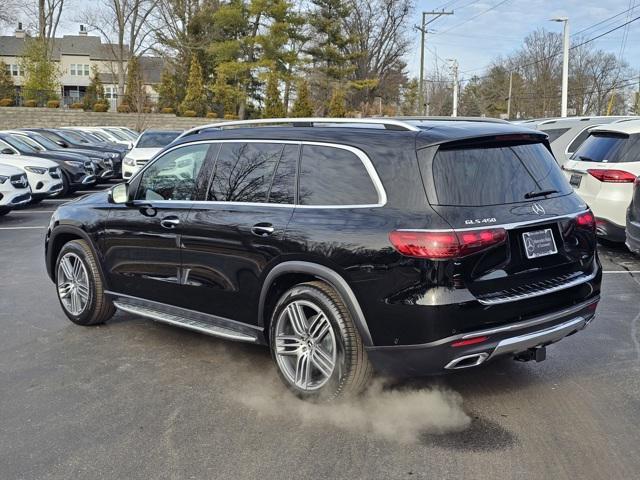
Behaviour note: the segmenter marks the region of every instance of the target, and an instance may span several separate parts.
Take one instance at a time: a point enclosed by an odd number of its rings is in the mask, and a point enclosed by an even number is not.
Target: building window
[[[20,66],[17,64],[13,64],[10,66],[11,70],[10,72],[12,76],[20,76]]]
[[[88,64],[70,64],[70,75],[73,76],[89,76],[90,74],[90,65]]]
[[[75,76],[76,76],[76,64],[71,64],[70,67],[70,75]]]
[[[85,64],[84,67],[84,76],[89,76],[90,74],[90,69],[88,64]]]

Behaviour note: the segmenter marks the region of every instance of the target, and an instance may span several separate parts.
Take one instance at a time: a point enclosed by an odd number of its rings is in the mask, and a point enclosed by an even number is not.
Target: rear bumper
[[[417,376],[441,373],[446,370],[465,368],[481,365],[497,357],[517,354],[538,346],[545,346],[558,341],[585,328],[594,317],[596,307],[600,297],[597,295],[584,302],[560,310],[523,321],[504,325],[499,327],[460,334],[422,345],[367,347],[368,356],[377,372],[399,376]],[[451,345],[460,342],[472,342],[469,344],[456,347]],[[472,341],[487,337],[483,341],[476,343]]]
[[[618,242],[622,243],[625,242],[626,235],[625,232],[625,227],[617,224],[609,220],[602,218],[596,217],[596,223],[597,227],[596,232],[597,236],[613,242]]]

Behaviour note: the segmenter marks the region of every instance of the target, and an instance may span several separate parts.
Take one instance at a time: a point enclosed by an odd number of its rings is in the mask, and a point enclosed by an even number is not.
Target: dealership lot
[[[284,392],[265,349],[203,336],[120,313],[103,327],[85,328],[71,324],[61,311],[43,264],[43,237],[52,211],[67,199],[47,199],[38,205],[15,211],[0,219],[0,257],[3,267],[0,316],[0,466],[2,479],[137,478],[485,478],[634,478],[640,470],[640,435],[636,427],[640,412],[640,260],[619,247],[601,246],[605,275],[598,317],[588,329],[548,349],[548,360],[540,364],[499,361],[486,367],[428,379],[388,382],[384,391],[375,390],[347,405],[330,407],[305,406]],[[416,422],[425,429],[414,431]]]

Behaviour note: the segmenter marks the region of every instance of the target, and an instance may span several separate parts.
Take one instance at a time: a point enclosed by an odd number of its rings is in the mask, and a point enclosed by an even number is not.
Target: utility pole
[[[557,18],[553,18],[552,21],[564,23],[563,32],[563,58],[562,81],[561,115],[561,117],[567,117],[568,89],[568,74],[569,52],[569,19],[566,17],[559,17]]]
[[[507,109],[507,119],[508,121],[511,117],[511,111],[512,93],[512,89],[513,71],[510,71],[509,82],[508,98]]]
[[[420,66],[419,91],[420,115],[424,115],[428,108],[425,101],[424,76],[425,37],[428,31],[427,26],[443,15],[453,15],[454,11],[446,12],[444,10],[436,11],[422,12],[421,26],[416,25],[415,28],[421,32]],[[435,17],[428,21],[426,19],[430,15]]]
[[[452,117],[457,117],[458,103],[458,63],[456,59],[452,60],[453,85],[453,96],[452,113]]]

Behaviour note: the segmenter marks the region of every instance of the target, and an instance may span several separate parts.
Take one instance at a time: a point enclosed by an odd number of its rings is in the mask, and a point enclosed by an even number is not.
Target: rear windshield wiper
[[[535,191],[529,192],[524,195],[525,199],[529,199],[552,194],[559,192],[556,190],[544,190],[542,191]]]
[[[595,162],[595,160],[587,156],[586,156],[581,155],[577,157],[582,161],[591,162]]]

